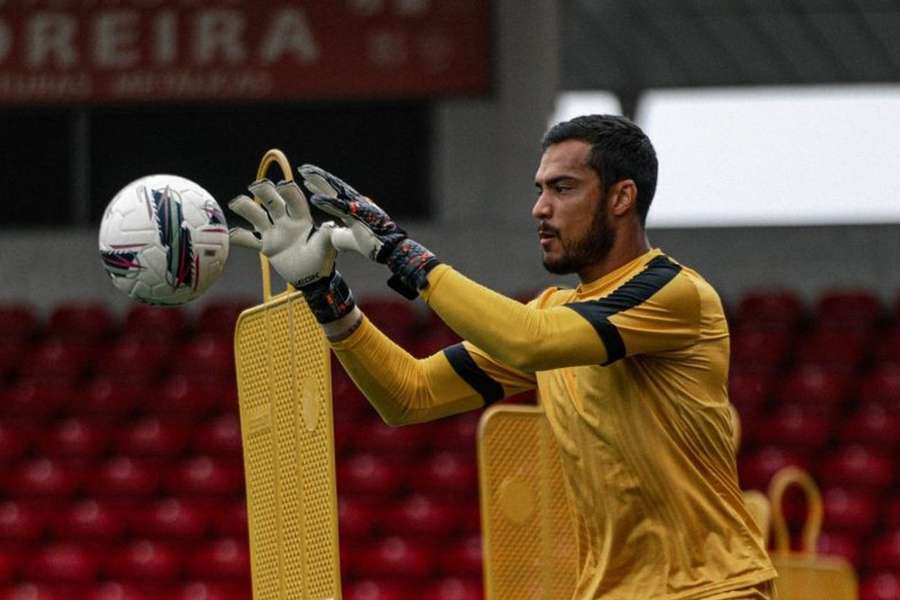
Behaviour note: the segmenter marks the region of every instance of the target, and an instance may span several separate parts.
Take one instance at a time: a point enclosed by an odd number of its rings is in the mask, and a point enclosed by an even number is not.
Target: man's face
[[[589,266],[603,259],[609,252],[615,239],[615,231],[610,228],[606,213],[606,204],[599,177],[589,164],[590,144],[577,140],[571,140],[549,146],[543,155],[534,181],[540,195],[531,212],[537,221],[543,264],[548,271],[556,274],[579,273]]]

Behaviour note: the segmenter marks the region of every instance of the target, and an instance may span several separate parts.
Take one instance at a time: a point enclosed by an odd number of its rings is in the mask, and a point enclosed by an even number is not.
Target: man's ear
[[[625,179],[615,183],[610,188],[607,193],[609,199],[608,202],[612,215],[620,217],[625,216],[629,213],[637,210],[636,204],[638,191],[635,182],[631,179]]]

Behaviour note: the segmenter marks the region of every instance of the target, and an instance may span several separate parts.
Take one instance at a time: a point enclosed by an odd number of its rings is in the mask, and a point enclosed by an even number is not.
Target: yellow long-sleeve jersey
[[[535,386],[562,452],[566,480],[575,497],[580,568],[576,599],[725,599],[775,577],[760,532],[745,507],[738,483],[727,392],[729,337],[721,302],[711,286],[701,276],[654,249],[600,279],[571,289],[548,289],[527,306],[484,288],[444,265],[432,270],[423,298],[466,341],[422,360],[413,358],[366,321],[348,338],[333,345],[340,362],[388,424],[421,422],[479,407]]]

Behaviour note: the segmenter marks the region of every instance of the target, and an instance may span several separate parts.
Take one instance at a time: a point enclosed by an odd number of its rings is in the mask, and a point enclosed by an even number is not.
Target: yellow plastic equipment
[[[856,600],[858,596],[858,582],[852,566],[842,558],[834,556],[822,556],[815,553],[823,518],[823,506],[820,492],[811,476],[802,469],[795,467],[785,467],[776,473],[769,485],[769,498],[771,504],[775,550],[770,554],[779,574],[775,582],[779,600]],[[790,536],[783,513],[782,502],[785,491],[792,485],[797,485],[805,494],[807,501],[807,519],[802,530],[802,552],[792,552],[790,548]]]
[[[291,288],[273,298],[268,260],[261,254],[264,303],[243,312],[238,319],[234,341],[248,511],[253,600],[336,600],[341,598],[330,361],[328,344],[300,293]],[[265,177],[271,164],[277,163],[285,180],[293,179],[291,167],[283,153],[273,149],[264,155],[256,177]]]
[[[478,456],[484,566],[485,598],[489,600],[535,599],[540,600],[571,600],[577,577],[577,543],[570,492],[564,480],[558,446],[542,409],[533,406],[497,405],[486,410],[480,421],[478,435]]]

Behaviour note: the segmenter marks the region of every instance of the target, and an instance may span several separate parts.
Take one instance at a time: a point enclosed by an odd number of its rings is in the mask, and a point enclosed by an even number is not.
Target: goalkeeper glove
[[[264,207],[245,195],[238,196],[229,203],[230,208],[253,225],[255,233],[243,228],[231,228],[230,241],[236,245],[252,248],[267,256],[272,266],[280,276],[301,291],[316,319],[323,324],[335,321],[351,312],[355,305],[351,292],[335,268],[336,251],[331,238],[337,226],[329,221],[316,228],[305,197],[298,185],[293,182],[280,182],[276,187],[269,179],[261,179],[251,184],[248,189],[263,202]]]
[[[427,287],[427,273],[441,262],[425,247],[408,237],[405,231],[371,200],[337,177],[313,165],[306,164],[298,168],[305,188],[311,194],[310,203],[329,214],[340,218],[349,230],[350,236],[345,235],[347,230],[339,230],[335,238],[335,245],[340,249],[352,249],[377,262],[387,265],[394,275],[388,280],[388,285],[410,300],[418,296],[418,291]]]

